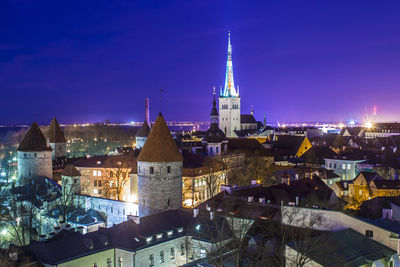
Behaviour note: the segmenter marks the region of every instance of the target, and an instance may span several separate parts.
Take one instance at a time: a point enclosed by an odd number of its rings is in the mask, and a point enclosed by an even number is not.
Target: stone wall
[[[66,143],[49,143],[52,149],[52,155],[53,159],[60,157],[65,157],[66,155]]]
[[[136,137],[136,147],[137,149],[141,149],[146,141],[147,139],[147,137]]]
[[[18,151],[18,175],[20,183],[29,183],[29,178],[36,176],[45,176],[52,179],[52,151],[30,152],[26,152]]]
[[[98,197],[89,196],[81,195],[82,200],[84,207],[86,211],[90,209],[95,210],[102,213],[106,216],[106,227],[110,227],[114,225],[128,220],[128,215],[138,216],[138,205],[130,202],[120,201]]]
[[[138,161],[138,197],[139,203],[146,207],[159,210],[174,209],[180,208],[182,203],[182,162],[142,162]],[[152,167],[153,173],[150,172]],[[171,171],[168,173],[168,169]]]

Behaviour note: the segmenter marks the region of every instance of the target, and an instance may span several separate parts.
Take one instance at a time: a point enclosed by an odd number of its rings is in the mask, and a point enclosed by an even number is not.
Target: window
[[[154,167],[150,167],[150,174],[154,174]]]
[[[370,238],[373,238],[373,231],[369,230],[366,230],[365,235]]]
[[[34,153],[34,157],[36,158],[37,157],[37,153]]]
[[[77,179],[74,179],[74,183],[76,184],[77,183]]]
[[[346,164],[342,164],[342,169],[346,170],[344,169],[346,169]]]
[[[93,262],[92,266],[95,267],[97,267],[97,265],[98,267],[97,262]]]
[[[102,190],[100,188],[98,191],[98,194],[102,194]]]
[[[164,251],[160,251],[160,263],[164,263],[165,259],[164,258]]]
[[[112,262],[111,258],[108,258],[107,261],[107,267],[111,267],[112,266]]]
[[[97,176],[97,170],[94,170],[93,172],[93,176]]]
[[[334,168],[337,168],[337,164],[335,162],[334,164]]]
[[[123,265],[123,261],[122,257],[118,257],[118,267],[122,267]]]
[[[97,173],[98,176],[101,176],[102,174],[103,173],[99,170]]]
[[[350,170],[351,168],[351,164],[347,164],[347,169]]]
[[[98,187],[101,187],[101,180],[99,180],[98,183]]]
[[[205,258],[206,256],[206,250],[204,249],[200,249],[200,258]]]
[[[97,186],[97,180],[94,180],[94,186]]]
[[[175,251],[174,247],[171,247],[170,252],[170,258],[173,259],[175,258]]]
[[[171,173],[171,166],[167,166],[167,172],[168,174]]]
[[[219,151],[219,148],[217,146],[216,148],[216,152],[218,155]]]
[[[184,256],[185,254],[185,245],[183,244],[181,244],[181,256]]]
[[[154,256],[155,255],[151,254],[149,256],[149,267],[153,267],[154,265]]]
[[[96,194],[98,194],[98,189],[93,189],[93,193]]]

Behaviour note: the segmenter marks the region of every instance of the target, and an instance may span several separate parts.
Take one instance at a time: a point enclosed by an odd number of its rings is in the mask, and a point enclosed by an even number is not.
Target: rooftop
[[[35,121],[30,127],[28,131],[23,139],[19,145],[17,150],[19,151],[30,152],[51,151],[52,151],[51,147],[47,145],[47,142],[44,136],[37,123]]]
[[[137,160],[144,162],[172,162],[183,161],[182,156],[174,140],[173,139],[165,121],[161,113],[160,113],[156,120],[154,125],[151,130],[149,135],[141,151],[140,152]]]

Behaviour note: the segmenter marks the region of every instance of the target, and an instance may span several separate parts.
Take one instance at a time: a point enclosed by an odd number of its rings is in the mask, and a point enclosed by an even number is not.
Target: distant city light
[[[355,125],[355,121],[354,120],[350,120],[349,123],[349,125]]]
[[[339,128],[343,128],[344,126],[343,122],[342,124],[341,122],[339,125]]]
[[[368,128],[372,128],[373,125],[372,122],[368,121],[365,123],[365,127]]]

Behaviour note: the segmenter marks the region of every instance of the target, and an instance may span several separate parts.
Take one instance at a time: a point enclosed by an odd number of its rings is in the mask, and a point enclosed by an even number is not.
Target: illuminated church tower
[[[228,50],[226,72],[224,90],[220,92],[219,103],[219,128],[224,132],[227,137],[237,137],[235,130],[241,130],[240,114],[240,102],[239,89],[237,92],[235,88],[233,73],[232,56],[232,47],[230,41],[230,32],[228,35]]]

